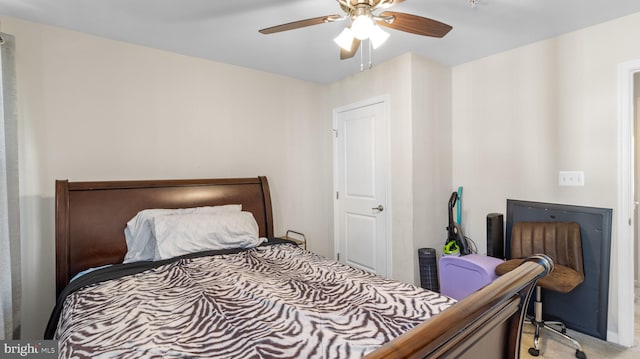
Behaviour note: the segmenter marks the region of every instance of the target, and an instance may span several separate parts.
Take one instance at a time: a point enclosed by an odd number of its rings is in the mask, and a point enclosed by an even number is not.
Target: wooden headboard
[[[103,265],[121,263],[127,251],[124,232],[127,222],[143,209],[158,208],[183,208],[231,204],[242,204],[243,210],[252,212],[259,226],[261,237],[273,237],[273,220],[270,193],[266,177],[251,178],[175,180],[130,181],[74,182],[63,180],[56,180],[55,208],[56,236],[56,291],[57,295],[61,292],[75,274],[86,269]]]

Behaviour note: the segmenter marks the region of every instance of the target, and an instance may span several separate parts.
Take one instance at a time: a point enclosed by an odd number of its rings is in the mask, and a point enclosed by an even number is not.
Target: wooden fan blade
[[[352,43],[351,48],[349,51],[345,50],[342,48],[340,48],[340,59],[343,60],[351,58],[355,55],[361,43],[361,40],[354,38],[353,42]]]
[[[394,29],[419,35],[441,38],[447,34],[452,28],[451,26],[435,20],[415,15],[397,12],[385,11],[379,17],[394,16],[395,20],[390,23],[380,20],[377,22],[379,25]]]
[[[279,32],[286,31],[309,26],[321,24],[332,21],[336,21],[336,19],[340,19],[342,17],[339,15],[327,15],[329,16],[324,16],[302,20],[279,25],[259,30],[260,33],[265,34],[270,34]]]

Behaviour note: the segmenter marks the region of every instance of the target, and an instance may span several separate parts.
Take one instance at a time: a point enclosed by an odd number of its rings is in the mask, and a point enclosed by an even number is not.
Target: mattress
[[[264,245],[249,249],[205,252],[164,261],[124,264],[96,270],[72,282],[61,295],[51,317],[46,335],[59,340],[60,358],[82,357],[93,358],[173,358],[186,357],[209,358],[359,358],[452,305],[455,300],[412,285],[386,279],[317,255],[290,244],[270,241]]]

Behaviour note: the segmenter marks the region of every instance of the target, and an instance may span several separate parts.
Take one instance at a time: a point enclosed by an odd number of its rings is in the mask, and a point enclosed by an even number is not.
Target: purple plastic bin
[[[495,273],[495,269],[503,260],[493,257],[475,254],[471,254],[463,256],[442,256],[439,262],[440,284],[440,293],[460,301],[461,300],[477,290],[490,283],[497,278]]]

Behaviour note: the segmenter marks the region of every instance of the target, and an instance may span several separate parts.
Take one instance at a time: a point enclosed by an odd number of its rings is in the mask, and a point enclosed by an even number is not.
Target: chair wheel
[[[540,352],[538,349],[533,348],[529,348],[528,351],[530,355],[535,356],[539,356]],[[576,356],[578,355],[576,352]]]
[[[587,358],[586,354],[582,351],[578,350],[576,350],[575,356],[577,357],[575,358],[582,359],[587,359]]]

